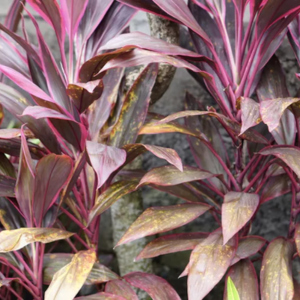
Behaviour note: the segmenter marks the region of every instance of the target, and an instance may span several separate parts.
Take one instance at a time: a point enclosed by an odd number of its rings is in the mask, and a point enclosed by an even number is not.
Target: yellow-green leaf
[[[230,277],[228,277],[227,284],[227,294],[228,300],[240,300],[240,298],[236,288],[233,282]]]
[[[29,244],[35,242],[40,242],[46,244],[55,241],[68,238],[74,234],[60,229],[54,228],[19,228],[21,229],[9,230],[5,230],[0,233],[0,253],[14,251],[20,249]]]
[[[81,251],[75,254],[71,262],[56,272],[50,285],[45,294],[45,300],[73,300],[85,282],[96,260],[96,254],[94,250],[88,250],[86,251]]]

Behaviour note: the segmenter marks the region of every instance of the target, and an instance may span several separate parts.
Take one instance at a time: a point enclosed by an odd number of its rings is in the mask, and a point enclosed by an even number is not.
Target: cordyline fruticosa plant
[[[0,84],[1,104],[23,124],[20,129],[4,129],[0,130],[1,170],[1,222],[4,229],[0,234],[1,287],[0,294],[3,299],[22,299],[26,290],[33,299],[43,299],[44,285],[48,285],[44,299],[73,299],[84,284],[95,284],[100,293],[79,299],[138,299],[131,286],[143,289],[154,299],[180,299],[172,287],[164,280],[154,275],[135,272],[121,278],[97,261],[100,215],[122,196],[144,185],[149,185],[184,199],[188,203],[147,209],[134,223],[117,245],[122,244],[147,236],[175,229],[210,211],[220,228],[211,233],[184,233],[162,236],[148,244],[136,259],[149,258],[176,251],[193,250],[188,266],[182,275],[188,275],[189,300],[203,299],[226,274],[232,279],[241,299],[259,299],[258,282],[252,260],[261,261],[260,287],[261,299],[297,299],[298,287],[293,281],[291,268],[299,242],[300,229],[297,219],[299,209],[300,139],[298,98],[290,98],[280,65],[274,54],[288,31],[293,46],[298,54],[299,32],[292,21],[300,12],[299,0],[233,1],[192,0],[186,5],[183,0],[109,0],[89,1],[61,0],[60,5],[54,0],[26,0],[36,12],[54,28],[60,50],[59,65],[55,62],[33,16],[26,12],[36,29],[37,45],[31,43],[22,19],[22,37],[14,34],[23,3],[15,1],[4,25],[0,25],[2,55],[0,59],[0,71],[23,90],[24,94],[5,84]],[[202,111],[202,105],[192,95],[186,94],[186,110],[167,117],[147,113],[152,89],[157,76],[157,62],[187,68],[216,100],[218,107]],[[270,242],[251,234],[251,223],[261,204],[285,193],[290,193],[292,201],[290,228],[286,238],[278,238]],[[137,9],[143,9],[184,25],[182,43],[193,52],[138,33],[117,34],[127,30],[127,25]],[[136,143],[138,135],[177,132],[187,134],[198,168],[183,166],[175,150]],[[171,164],[151,170],[147,173],[123,171],[124,166],[147,150]],[[128,92],[123,92],[124,67],[146,65]],[[223,126],[233,143],[226,151],[219,129]],[[70,253],[57,253],[58,240],[63,240]],[[244,16],[246,8],[250,13],[250,19],[245,28]],[[69,40],[69,54],[65,54],[66,35]],[[185,126],[175,122],[185,116]]]

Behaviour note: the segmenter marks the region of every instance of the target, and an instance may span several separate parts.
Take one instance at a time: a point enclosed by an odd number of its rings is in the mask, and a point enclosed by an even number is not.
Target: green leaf
[[[240,300],[240,298],[236,288],[231,278],[229,277],[228,276],[227,285],[227,294],[228,300]]]

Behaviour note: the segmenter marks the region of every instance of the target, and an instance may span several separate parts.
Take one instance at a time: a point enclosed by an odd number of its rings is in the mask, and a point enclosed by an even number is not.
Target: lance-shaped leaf
[[[295,103],[299,102],[300,98],[277,98],[279,99],[266,100],[261,102],[260,106],[260,110],[261,116],[263,122],[268,125],[269,131],[271,132],[274,130],[280,125],[280,121],[283,114],[288,107]]]
[[[203,214],[211,208],[211,207],[205,204],[199,204],[190,203],[186,204],[180,204],[172,206],[153,207],[146,209],[143,213],[130,227],[118,243],[117,246],[130,242],[143,237],[151,235],[168,231],[182,226],[192,221]]]
[[[237,244],[237,239],[233,238],[224,246],[223,237],[220,228],[218,230],[212,233],[194,249],[191,255],[189,263],[184,273],[188,273],[188,296],[190,300],[202,300],[215,286],[222,278],[230,264],[236,252]]]
[[[293,244],[283,238],[277,238],[271,242],[267,248],[264,253],[260,275],[261,285],[260,283],[261,298],[262,300],[277,299],[286,299],[293,300],[294,291],[292,275],[292,258],[294,250]]]
[[[232,277],[228,277],[226,284],[226,288],[227,292],[225,292],[227,297],[226,299],[231,300],[240,300],[239,294],[231,278]]]
[[[67,89],[67,93],[71,98],[74,102],[75,105],[80,113],[84,112],[94,101],[100,98],[103,91],[103,82],[100,80],[96,80],[87,83],[83,83],[69,84]]]
[[[75,35],[82,17],[85,12],[86,7],[89,1],[87,0],[62,0],[61,3],[61,10],[65,28],[69,35],[69,40],[73,41]]]
[[[122,280],[114,280],[109,282],[108,282],[105,287],[105,291],[112,294],[119,295],[123,297],[127,300],[138,300],[138,297],[132,287],[126,281]]]
[[[299,27],[300,19],[298,15],[290,24],[289,27],[288,38],[291,45],[295,54],[299,64],[300,64],[300,31]]]
[[[16,185],[15,190],[17,202],[18,202],[20,209],[24,215],[27,222],[30,224],[32,216],[32,205],[34,185],[34,177],[33,164],[25,137],[23,133],[21,133],[21,141],[22,139],[21,147],[20,160],[18,173]]]
[[[162,236],[152,241],[148,244],[146,246],[136,258],[135,261],[146,258],[150,258],[155,257],[166,254],[183,251],[189,250],[193,250],[196,246],[206,238],[208,234],[201,232],[196,232],[194,233],[181,233]]]
[[[128,33],[117,36],[112,39],[106,44],[99,49],[102,50],[111,50],[125,47],[129,49],[135,48],[139,48],[148,50],[169,55],[189,57],[195,57],[193,58],[201,57],[199,54],[172,44],[166,42],[162,40],[145,34],[140,32],[131,32],[133,33]]]
[[[138,182],[136,181],[118,181],[109,186],[96,200],[94,207],[90,210],[88,224],[92,222],[95,217],[101,214],[113,205],[117,200],[125,195],[130,193],[134,191],[136,188]]]
[[[166,280],[153,274],[149,274],[141,272],[133,272],[123,277],[128,282],[133,286],[137,288],[141,289],[147,292],[153,300],[181,300],[176,292],[169,284]]]
[[[43,264],[43,282],[48,285],[50,284],[56,272],[57,272],[71,262],[74,255],[65,253],[52,253],[50,254],[45,254]],[[94,263],[93,267],[86,280],[84,284],[86,285],[90,285],[103,283],[112,280],[119,279],[118,275],[103,265],[99,263]]]
[[[16,180],[13,178],[0,174],[0,197],[15,197],[15,190]]]
[[[0,170],[3,175],[13,178],[16,178],[16,173],[14,165],[11,162],[8,158],[4,153],[0,153]]]
[[[238,247],[236,253],[236,254],[231,263],[231,265],[233,265],[239,261],[243,259],[248,258],[253,255],[255,254],[262,249],[262,247],[266,244],[266,240],[258,236],[246,236],[248,237],[240,238],[239,241]]]
[[[33,203],[34,207],[34,213],[37,226],[40,226],[43,218],[48,210],[53,204],[56,200],[61,190],[64,186],[68,180],[71,174],[73,163],[71,158],[65,155],[59,155],[51,154],[42,158],[38,163],[36,167],[35,175],[34,190],[34,199]]]
[[[268,201],[285,194],[291,191],[291,183],[288,176],[289,175],[283,174],[277,176],[273,176],[269,179],[264,188],[261,195],[261,203],[267,202]]]
[[[260,112],[260,108],[259,103],[258,103],[250,98],[242,98],[241,101],[241,110],[242,116],[241,114],[242,124],[241,133],[239,134],[243,134],[244,132],[250,128],[255,126],[261,122]]]
[[[55,241],[68,238],[74,234],[60,229],[54,228],[19,228],[21,229],[8,230],[4,230],[0,232],[0,252],[8,252],[18,250],[34,242],[40,242],[46,244]]]
[[[111,133],[110,138],[112,146],[120,147],[126,144],[130,144],[135,142],[138,135],[139,130],[145,121],[150,101],[151,92],[156,80],[158,69],[158,65],[153,64],[145,68],[145,69],[139,76],[135,81],[126,96],[121,112],[120,116],[117,123],[114,127]]]
[[[294,235],[296,248],[297,250],[298,255],[300,255],[300,224],[298,223],[297,222]]]
[[[21,228],[26,226],[24,220],[24,219],[20,213],[17,209],[8,199],[2,198],[1,197],[0,206],[0,221],[2,225],[5,230],[9,230]]]
[[[165,166],[156,168],[155,168],[146,173],[139,183],[138,187],[148,184],[152,184],[164,186],[170,186],[193,181],[203,180],[217,176],[206,171],[199,169],[191,167],[185,166],[183,167],[183,171],[178,170],[175,166]]]
[[[286,163],[296,174],[300,179],[300,166],[299,162],[300,156],[300,149],[296,147],[287,146],[283,147],[279,146],[271,146],[273,147],[268,147],[259,152],[259,154],[264,155],[273,155],[277,157]]]
[[[45,293],[45,300],[62,299],[69,300],[73,300],[83,285],[87,278],[94,264],[96,259],[96,255],[94,250],[88,250],[86,251],[81,251],[75,254],[72,259],[70,263],[65,266],[55,273],[50,285]]]
[[[123,165],[126,159],[126,151],[124,150],[98,143],[89,141],[86,141],[86,148],[92,165],[97,175],[98,181],[97,188],[100,188],[106,181],[113,172]]]
[[[95,294],[92,295],[79,297],[75,298],[75,300],[77,299],[78,300],[127,300],[124,297],[112,294],[110,293],[103,292]]]
[[[256,272],[252,263],[250,260],[244,260],[239,262],[232,267],[230,269],[227,275],[226,283],[227,290],[230,277],[233,283],[239,296],[238,300],[239,299],[244,300],[259,300],[259,294],[257,278]],[[231,300],[225,293],[224,300]]]
[[[164,159],[177,168],[181,171],[183,171],[182,161],[176,151],[170,148],[166,148],[152,145],[142,144],[131,144],[123,146],[125,147],[122,148],[125,149],[127,153],[126,163],[128,163],[135,159],[138,156],[148,151],[155,155],[156,156],[162,159]]]
[[[255,212],[258,206],[259,202],[259,194],[254,194],[238,192],[230,192],[225,195],[224,199],[224,203],[222,205],[222,225],[224,241],[224,244],[226,244],[228,240],[234,236],[241,228],[245,226],[247,222],[251,219]]]

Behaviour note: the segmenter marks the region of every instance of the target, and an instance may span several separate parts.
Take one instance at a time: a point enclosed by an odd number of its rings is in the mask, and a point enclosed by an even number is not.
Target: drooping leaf
[[[71,261],[75,254],[61,253],[49,253],[45,254],[43,264],[43,283],[49,285],[53,278],[56,272],[57,272],[71,262]],[[119,276],[103,265],[96,262],[93,267],[86,280],[84,284],[86,285],[90,285],[103,283],[112,280],[119,279]]]
[[[137,288],[141,289],[147,292],[153,300],[181,300],[179,296],[173,288],[169,284],[167,281],[155,275],[141,272],[133,272],[123,277],[128,282],[133,286]]]
[[[34,242],[40,242],[44,244],[63,239],[68,238],[74,234],[60,229],[54,228],[19,228],[21,229],[8,230],[4,230],[0,232],[0,253],[7,252],[18,250]]]
[[[170,148],[166,148],[152,145],[142,144],[131,144],[123,146],[125,147],[122,148],[125,149],[127,153],[126,163],[127,163],[133,160],[139,155],[144,153],[147,151],[162,159],[164,159],[177,168],[179,169],[177,170],[183,171],[182,161],[176,151]]]
[[[38,163],[36,167],[35,175],[34,190],[34,201],[33,199],[35,221],[36,221],[37,226],[40,226],[45,215],[48,210],[53,204],[58,196],[61,190],[64,186],[68,180],[71,174],[73,163],[71,158],[65,155],[57,156],[59,155],[51,154],[42,158]]]
[[[154,207],[149,208],[143,212],[143,213],[130,227],[119,242],[118,242],[117,246],[133,241],[140,238],[158,233],[162,233],[179,227],[184,225],[192,221],[210,209],[211,207],[205,204],[198,204],[191,203],[187,204],[180,204],[172,206]]]
[[[183,167],[183,171],[178,170],[175,166],[165,166],[164,167],[160,167],[152,169],[147,173],[144,176],[141,180],[138,186],[139,187],[146,184],[152,184],[164,186],[170,186],[188,182],[202,180],[210,178],[217,176],[206,171],[199,169],[191,167],[185,166]]]
[[[286,163],[296,174],[300,179],[300,166],[299,161],[300,155],[300,151],[297,147],[285,146],[271,146],[273,147],[268,147],[259,152],[259,154],[264,155],[273,155],[277,157]]]
[[[116,295],[104,292],[100,292],[102,293],[93,294],[93,295],[78,297],[74,299],[77,300],[75,299],[79,300],[125,300],[127,299],[121,296]]]
[[[241,114],[242,124],[241,133],[239,134],[242,134],[247,130],[250,128],[255,126],[261,122],[260,112],[259,109],[260,107],[258,103],[250,98],[242,98],[241,101],[241,108],[242,116]]]
[[[191,255],[190,261],[186,270],[184,273],[188,273],[188,295],[190,300],[199,300],[204,298],[214,287],[221,279],[230,265],[232,259],[235,255],[237,246],[237,239],[234,238],[228,241],[228,243],[224,246],[221,230],[219,229],[212,233],[194,249]]]
[[[94,264],[96,259],[96,255],[94,250],[87,250],[85,251],[81,251],[75,254],[72,259],[70,263],[65,266],[55,273],[50,285],[45,293],[45,300],[62,299],[69,300],[73,300],[82,286],[86,280]]]
[[[239,294],[237,299],[246,300],[259,300],[259,292],[256,272],[252,263],[250,260],[242,260],[230,268],[227,278],[226,285],[228,291],[229,285],[229,280],[230,278],[235,286],[236,290],[236,295]],[[234,298],[230,298],[228,294],[227,298],[225,295],[224,300],[236,299]]]
[[[145,121],[150,101],[151,92],[156,80],[158,69],[158,65],[152,64],[145,68],[145,69],[139,76],[135,81],[126,96],[121,112],[120,116],[117,123],[114,127],[110,135],[111,146],[121,147],[127,144],[131,144],[135,142],[138,135],[139,130]]]
[[[292,275],[292,266],[293,244],[283,238],[277,238],[271,242],[267,248],[264,253],[260,275],[261,283],[260,287],[261,291],[261,300],[276,299],[286,299],[293,300],[294,291]]]
[[[124,150],[98,143],[89,141],[86,141],[86,148],[92,165],[97,175],[98,183],[97,187],[100,188],[106,181],[113,172],[123,165],[126,159],[126,151]]]
[[[103,82],[100,80],[96,80],[87,83],[83,83],[69,84],[67,89],[67,93],[71,98],[74,102],[75,105],[80,113],[84,112],[94,101],[100,98],[103,91]]]
[[[228,240],[232,238],[241,228],[245,226],[247,222],[251,219],[255,212],[259,204],[259,194],[254,194],[238,192],[230,192],[225,195],[224,199],[224,203],[222,205],[222,226],[223,232],[224,244],[226,244]]]
[[[208,234],[201,232],[197,232],[193,233],[182,233],[167,235],[162,236],[152,241],[148,244],[146,246],[136,258],[135,261],[146,258],[150,258],[155,257],[166,254],[183,251],[189,250],[193,250],[196,246],[206,238]]]
[[[108,282],[105,287],[105,292],[111,293],[117,295],[119,295],[123,297],[127,300],[138,300],[138,298],[135,292],[131,286],[126,281],[122,280],[114,280]]]
[[[239,261],[243,259],[249,258],[250,256],[254,255],[259,251],[260,251],[265,244],[266,244],[266,240],[258,236],[246,236],[248,237],[240,238],[239,241],[238,247],[236,253],[236,254],[231,263],[231,265],[233,265]]]
[[[101,214],[113,205],[117,200],[125,195],[130,193],[134,191],[138,183],[137,181],[118,181],[109,186],[96,200],[95,204],[91,210],[89,214],[89,218],[88,223],[89,224],[92,222],[95,217]]]
[[[226,284],[227,288],[227,299],[230,300],[240,300],[239,294],[231,278],[232,277],[228,277]]]

